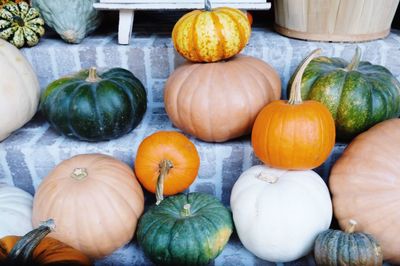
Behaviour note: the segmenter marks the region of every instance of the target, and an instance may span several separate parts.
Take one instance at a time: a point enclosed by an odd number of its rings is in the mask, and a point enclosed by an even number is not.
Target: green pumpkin
[[[317,265],[326,266],[379,266],[383,264],[383,254],[380,246],[376,240],[371,235],[362,233],[354,233],[356,222],[350,219],[349,226],[346,232],[335,230],[327,230],[319,234],[316,239],[314,249],[314,255]]]
[[[159,204],[152,207],[143,215],[139,222],[137,233],[137,239],[144,252],[154,263],[162,265],[205,265],[219,255],[227,243],[232,232],[233,223],[230,211],[221,204],[216,198],[206,194],[200,193],[190,193],[186,195],[183,194],[169,197]]]
[[[388,69],[382,66],[372,64],[368,62],[360,62],[360,51],[358,47],[355,56],[350,64],[344,60],[339,58],[318,57],[309,64],[304,73],[301,86],[303,99],[319,101],[325,105],[331,112],[335,120],[338,140],[348,141],[360,133],[365,131],[374,125],[385,120],[400,116],[400,84]],[[293,80],[294,75],[289,83],[289,87]]]
[[[64,135],[82,140],[93,141],[99,141],[112,139],[123,135],[129,132],[139,124],[147,108],[147,103],[146,92],[141,82],[130,71],[120,68],[115,68],[103,73],[98,76],[94,67],[89,70],[84,70],[72,76],[62,78],[51,83],[42,93],[40,107],[42,113],[53,127]]]
[[[101,21],[100,12],[93,7],[93,5],[97,0],[32,0],[32,5],[39,9],[47,25],[57,32],[63,40],[69,43],[80,43],[85,37],[96,29],[100,25]]]
[[[40,37],[44,35],[45,31],[44,27],[44,22],[40,15],[38,10],[29,6],[26,2],[21,2],[17,4],[13,2],[7,2],[0,10],[0,38],[1,38],[9,42],[15,46],[19,48],[23,47],[26,43],[27,46],[35,46],[39,41]]]

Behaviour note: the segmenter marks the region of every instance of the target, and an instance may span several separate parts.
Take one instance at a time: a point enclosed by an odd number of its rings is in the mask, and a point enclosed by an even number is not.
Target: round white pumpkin
[[[40,89],[38,79],[29,62],[24,57],[22,53],[15,47],[4,40],[0,39],[0,71],[1,75],[0,82],[0,142],[6,138],[14,131],[21,127],[33,117],[37,110],[40,94]]]
[[[14,235],[21,236],[32,230],[32,225],[31,221],[32,217],[32,211],[33,197],[28,193],[18,188],[4,184],[0,183],[0,238],[9,235]]]
[[[234,221],[240,240],[247,249],[261,259],[274,262],[286,262],[295,260],[309,253],[313,246],[316,236],[321,232],[329,228],[332,217],[332,205],[328,188],[319,175],[312,171],[289,171],[275,169],[260,165],[252,167],[242,174],[234,185],[231,196],[231,205]]]

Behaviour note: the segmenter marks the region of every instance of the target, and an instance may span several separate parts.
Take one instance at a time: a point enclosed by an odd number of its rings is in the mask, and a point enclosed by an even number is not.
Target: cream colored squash
[[[293,261],[309,253],[313,246],[316,236],[321,232],[329,228],[332,217],[332,205],[328,189],[323,180],[314,171],[290,171],[274,169],[262,165],[253,167],[242,173],[233,188],[231,196],[231,205],[235,226],[241,241],[246,248],[258,257],[267,261],[282,262]]]
[[[0,71],[1,75],[0,80],[0,142],[6,138],[14,131],[20,128],[32,118],[36,112],[39,101],[40,89],[38,80],[29,62],[24,57],[20,51],[12,45],[5,41],[0,39]]]
[[[32,216],[32,205],[33,197],[28,193],[16,187],[11,186],[1,183],[0,184],[0,238],[9,235],[24,235],[28,232],[32,230],[31,218]]]

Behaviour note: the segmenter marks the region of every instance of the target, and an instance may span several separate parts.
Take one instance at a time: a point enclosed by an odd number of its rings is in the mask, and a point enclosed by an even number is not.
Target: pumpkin
[[[234,185],[232,191],[230,201],[235,227],[239,237],[245,248],[261,259],[277,262],[286,262],[295,260],[307,254],[312,248],[318,234],[329,228],[332,216],[332,208],[329,191],[323,180],[314,171],[289,171],[271,168],[264,165],[254,166],[242,173]]]
[[[382,247],[384,259],[396,264],[400,264],[400,240],[397,234],[400,230],[400,214],[399,210],[400,196],[400,170],[399,166],[400,158],[399,148],[400,144],[400,119],[393,119],[378,124],[354,139],[345,150],[343,154],[333,166],[329,180],[333,199],[334,213],[341,227],[345,229],[350,219],[357,221],[357,231],[373,235],[378,241]]]
[[[387,68],[379,65],[374,65],[368,62],[360,62],[361,54],[358,47],[351,63],[339,58],[318,57],[310,63],[304,73],[301,85],[303,98],[318,101],[324,104],[331,112],[335,120],[338,139],[343,141],[347,141],[376,124],[382,121],[400,116],[400,84]]]
[[[187,195],[182,194],[175,196],[169,197],[163,201],[158,205],[153,206],[144,214],[140,220],[137,233],[138,242],[145,254],[157,265],[205,265],[219,255],[228,241],[232,232],[232,219],[231,214],[228,209],[221,204],[216,198],[206,194],[200,193],[190,193]]]
[[[321,50],[315,50],[302,63],[292,86],[292,91],[288,101],[281,100],[272,102],[263,108],[256,118],[253,128],[251,140],[256,156],[267,165],[276,168],[296,170],[305,170],[314,168],[319,166],[328,158],[335,144],[335,125],[332,116],[327,108],[322,104],[316,101],[307,101],[303,102],[301,98],[300,81],[304,70],[307,65]]]
[[[371,235],[360,233],[354,233],[355,227],[357,223],[353,220],[349,220],[349,226],[345,232],[338,230],[326,230],[318,235],[315,244],[314,255],[317,265],[329,266],[327,265],[336,266],[344,266],[348,265],[361,266],[379,266],[383,264],[383,257],[381,248],[379,244]]]
[[[0,8],[4,5],[9,2],[13,2],[18,4],[18,3],[22,2],[26,2],[28,1],[20,0],[0,0]]]
[[[250,133],[253,124],[258,113],[265,105],[273,100],[278,100],[281,95],[281,84],[279,76],[275,70],[263,61],[250,56],[239,56],[227,61],[205,64],[186,63],[181,66],[170,76],[165,85],[164,100],[166,111],[173,124],[185,132],[205,141],[216,142],[221,142]]]
[[[87,257],[79,251],[61,242],[50,237],[46,237],[55,227],[54,220],[49,220],[42,224],[37,228],[29,232],[25,235],[23,237],[10,235],[0,239],[0,264],[20,266],[29,266],[33,265],[37,266],[54,265],[88,266],[92,265],[88,257]]]
[[[20,128],[32,118],[36,112],[39,101],[40,93],[39,83],[36,75],[29,62],[24,57],[20,51],[12,45],[0,38],[0,72],[3,78],[0,79],[0,142],[6,138],[14,131]]]
[[[0,183],[0,215],[1,219],[0,228],[0,238],[1,238],[7,235],[22,235],[32,230],[31,218],[32,214],[32,205],[33,197],[28,193],[16,187],[10,186]]]
[[[134,129],[139,123],[143,117],[147,107],[147,99],[146,92],[141,82],[130,71],[120,68],[114,68],[98,75],[95,68],[91,68],[88,70],[83,70],[72,76],[58,79],[49,84],[42,94],[40,107],[43,115],[56,130],[66,136],[88,141],[102,141],[120,137]]]
[[[19,48],[23,47],[25,45],[30,46],[34,46],[38,43],[40,38],[44,35],[45,31],[44,27],[44,22],[40,15],[39,11],[35,8],[30,7],[26,2],[15,3],[13,2],[9,2],[1,7],[0,12],[0,38],[8,41],[15,46]]]
[[[96,29],[100,25],[101,21],[100,12],[93,7],[93,5],[97,0],[67,0],[69,1],[61,0],[32,0],[32,5],[40,10],[46,24],[58,33],[65,42],[77,44],[81,42],[85,37]]]
[[[34,226],[38,226],[40,222],[49,219],[54,219],[58,229],[49,235],[77,249],[92,258],[100,258],[108,255],[131,240],[134,234],[138,219],[144,210],[144,199],[143,192],[133,172],[129,166],[109,156],[98,154],[85,154],[75,156],[60,163],[41,183],[34,197],[32,220]]]
[[[237,9],[225,7],[211,9],[210,0],[205,0],[205,10],[195,10],[183,16],[175,25],[173,29],[172,36],[173,43],[177,52],[187,59],[194,62],[215,62],[232,57],[240,52],[248,43],[251,33],[251,25],[245,13]]]
[[[173,195],[182,192],[190,186],[197,176],[200,164],[200,158],[194,144],[185,136],[179,132],[167,131],[159,131],[145,138],[139,146],[136,157],[135,164],[135,172],[140,183],[149,191],[156,194],[158,205],[163,199],[163,195]]]

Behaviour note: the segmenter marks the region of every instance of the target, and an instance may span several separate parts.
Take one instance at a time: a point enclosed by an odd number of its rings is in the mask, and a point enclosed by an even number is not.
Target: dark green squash
[[[44,35],[45,31],[44,26],[44,21],[41,17],[38,10],[29,6],[26,2],[15,3],[13,2],[9,2],[0,8],[0,38],[8,41],[15,46],[19,48],[23,47],[25,45],[32,46],[36,45],[39,41],[40,37]]]
[[[383,254],[380,246],[376,240],[371,235],[363,233],[355,233],[354,231],[357,223],[350,219],[349,227],[345,232],[338,230],[327,230],[321,233],[317,236],[314,248],[314,254],[317,265],[326,266],[379,266],[383,264]]]
[[[365,131],[374,125],[385,120],[400,116],[400,84],[388,69],[379,65],[373,65],[368,62],[360,62],[361,53],[358,47],[356,53],[350,64],[341,58],[318,57],[309,64],[304,73],[302,81],[302,99],[315,100],[320,102],[327,106],[335,120],[338,140],[348,141],[360,133]]]
[[[80,140],[95,141],[107,140],[119,137],[129,132],[137,126],[141,120],[147,108],[147,103],[146,92],[141,82],[130,71],[120,68],[115,68],[103,73],[98,76],[94,67],[89,70],[84,70],[71,77],[65,77],[51,83],[43,92],[41,98],[40,108],[43,114],[52,126],[58,131],[67,136],[76,138]]]
[[[216,198],[206,194],[198,193],[190,193],[187,195],[182,194],[175,196],[171,196],[164,200],[158,205],[151,207],[142,217],[139,222],[137,233],[137,239],[145,254],[156,264],[169,265],[205,265],[219,255],[227,243],[232,232],[233,223],[230,211],[219,202]]]

